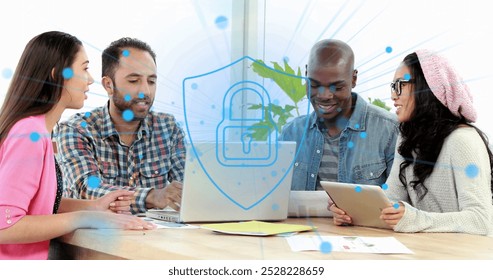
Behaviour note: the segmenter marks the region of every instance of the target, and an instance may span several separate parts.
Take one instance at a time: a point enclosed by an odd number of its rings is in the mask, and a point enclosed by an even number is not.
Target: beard
[[[125,101],[125,95],[116,88],[119,88],[115,85],[112,101],[116,108],[122,113],[127,110],[131,110],[133,113],[133,119],[130,121],[141,121],[145,119],[149,113],[151,107],[153,103],[153,101],[149,96],[145,95],[144,98],[134,98],[129,101]]]

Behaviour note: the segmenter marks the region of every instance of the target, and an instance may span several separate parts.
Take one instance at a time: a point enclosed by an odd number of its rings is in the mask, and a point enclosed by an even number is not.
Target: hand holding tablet
[[[336,207],[342,210],[350,217],[353,225],[391,229],[392,227],[382,220],[380,218],[382,209],[392,206],[392,204],[383,191],[380,186],[333,182],[325,181],[320,181],[321,185],[328,194]]]

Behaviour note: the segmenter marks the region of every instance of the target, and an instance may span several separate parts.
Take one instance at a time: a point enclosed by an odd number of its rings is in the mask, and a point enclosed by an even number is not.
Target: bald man
[[[294,166],[292,186],[292,190],[321,190],[320,181],[333,181],[364,184],[383,185],[388,177],[393,162],[395,146],[398,132],[398,125],[395,115],[381,108],[367,103],[365,99],[352,91],[356,85],[358,72],[354,67],[354,54],[350,46],[339,40],[324,40],[315,44],[311,50],[306,74],[310,81],[307,85],[307,89],[314,112],[309,115],[298,117],[284,127],[280,139],[286,141],[296,141],[298,146],[302,145]],[[304,129],[308,117],[308,129]]]

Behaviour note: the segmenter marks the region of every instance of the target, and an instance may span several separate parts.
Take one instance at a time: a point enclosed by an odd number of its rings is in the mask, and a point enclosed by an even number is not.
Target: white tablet
[[[328,194],[337,207],[345,211],[352,219],[353,225],[382,228],[392,228],[379,218],[381,214],[381,210],[392,205],[390,201],[385,194],[381,187],[376,185],[367,185],[344,183],[325,181],[320,181],[321,185]]]

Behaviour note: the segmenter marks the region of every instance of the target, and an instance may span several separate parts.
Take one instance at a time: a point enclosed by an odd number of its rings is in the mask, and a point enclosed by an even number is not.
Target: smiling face
[[[351,90],[356,86],[357,76],[357,72],[354,68],[354,56],[351,49],[344,43],[332,40],[325,40],[316,44],[312,49],[306,74],[310,80],[310,88],[307,87],[307,94],[310,89],[310,101],[318,117],[324,120],[327,125],[332,126],[342,117],[349,119],[352,112],[352,101]]]
[[[62,93],[62,98],[64,98],[65,107],[69,109],[79,109],[83,107],[84,101],[87,97],[86,92],[89,92],[89,87],[94,81],[92,77],[88,71],[88,65],[89,63],[87,55],[83,46],[81,46],[70,69],[71,71],[67,72],[66,77],[64,81]]]
[[[399,122],[405,122],[411,120],[415,107],[414,86],[412,82],[401,82],[404,81],[412,80],[410,69],[402,62],[399,67],[396,71],[393,80],[395,90],[392,90],[391,97],[397,110],[396,111],[397,117]]]

